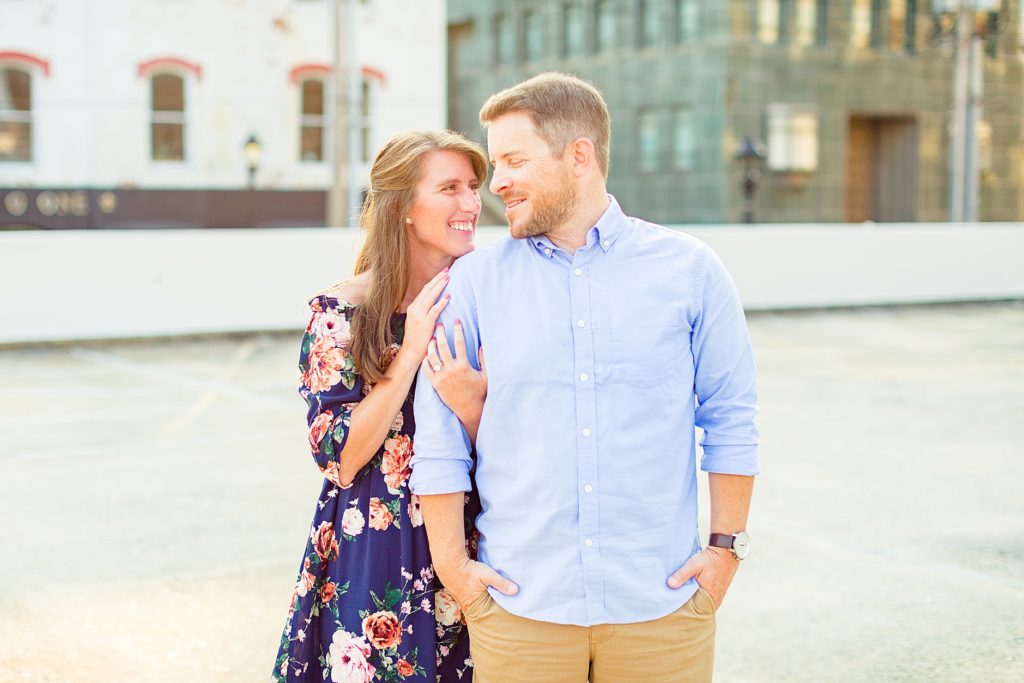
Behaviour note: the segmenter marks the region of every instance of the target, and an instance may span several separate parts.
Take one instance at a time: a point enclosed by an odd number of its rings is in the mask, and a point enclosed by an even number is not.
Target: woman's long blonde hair
[[[356,263],[355,275],[370,271],[370,280],[367,294],[362,304],[355,308],[352,318],[352,351],[356,369],[370,384],[382,380],[390,360],[389,349],[394,341],[390,321],[404,299],[409,282],[409,242],[405,219],[415,199],[415,188],[421,178],[424,158],[432,151],[452,151],[463,155],[469,160],[480,185],[487,179],[487,159],[481,147],[456,132],[443,130],[439,131],[415,131],[396,134],[387,142],[375,159],[370,174],[370,185],[360,216],[360,226],[367,231],[366,239]]]

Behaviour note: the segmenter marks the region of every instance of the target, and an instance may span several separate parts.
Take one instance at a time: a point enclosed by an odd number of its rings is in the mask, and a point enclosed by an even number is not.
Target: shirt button
[[[574,274],[577,276],[581,276],[582,274],[582,270],[581,268],[578,268],[574,269]]]
[[[582,435],[586,437],[591,435],[591,430],[588,428],[583,428],[582,432]]]
[[[551,256],[552,250],[549,248],[545,248],[544,251],[545,255]]]
[[[589,377],[587,373],[583,373],[580,375],[580,379],[583,383],[584,382],[588,381]]]
[[[593,486],[588,484],[583,487],[585,493],[591,493],[593,490]]]
[[[605,240],[602,242],[603,246],[607,247],[610,245],[610,241],[609,240]]]
[[[587,547],[592,547],[593,545],[593,540],[588,538],[584,542]]]
[[[586,325],[585,321],[581,319],[576,322],[577,327],[582,328]]]

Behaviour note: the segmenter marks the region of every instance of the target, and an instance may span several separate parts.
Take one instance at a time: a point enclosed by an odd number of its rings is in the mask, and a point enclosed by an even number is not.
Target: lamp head
[[[742,161],[749,164],[762,161],[766,158],[766,152],[764,144],[759,140],[753,138],[749,135],[744,135],[740,145],[734,157],[737,161]]]
[[[244,144],[243,149],[249,167],[254,169],[258,167],[260,162],[262,152],[260,143],[254,134],[250,134]]]

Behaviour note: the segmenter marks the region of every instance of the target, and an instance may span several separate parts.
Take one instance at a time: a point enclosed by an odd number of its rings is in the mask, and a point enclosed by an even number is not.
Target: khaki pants
[[[502,608],[486,592],[471,603],[464,612],[469,626],[471,655],[474,663],[474,683],[587,683],[699,683],[709,683],[712,679],[715,627],[715,610],[712,598],[700,588],[685,605],[675,612],[659,619],[644,622],[586,627],[537,621],[513,615]]]

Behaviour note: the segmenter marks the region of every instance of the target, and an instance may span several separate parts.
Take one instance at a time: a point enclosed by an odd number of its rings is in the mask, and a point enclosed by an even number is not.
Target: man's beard
[[[526,223],[516,226],[510,225],[510,231],[514,239],[521,239],[542,235],[559,228],[576,209],[578,202],[578,196],[570,179],[563,176],[558,187],[541,194],[535,194],[530,201],[531,206],[530,215]]]

